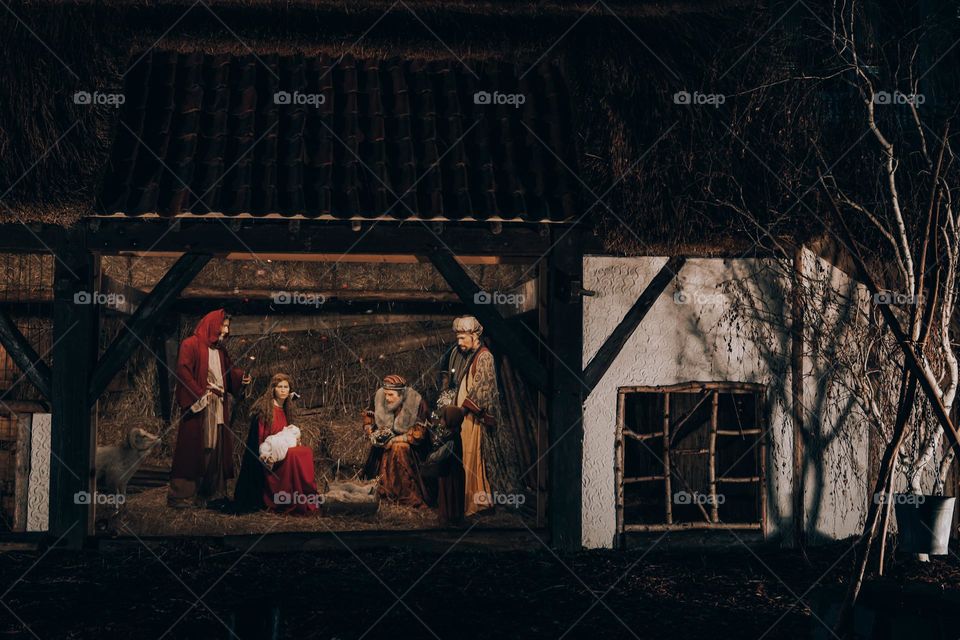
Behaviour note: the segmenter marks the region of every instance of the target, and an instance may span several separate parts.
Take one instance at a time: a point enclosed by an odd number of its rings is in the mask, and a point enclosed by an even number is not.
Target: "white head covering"
[[[453,324],[453,330],[457,333],[473,333],[479,336],[483,331],[483,327],[474,316],[462,316],[454,319]]]

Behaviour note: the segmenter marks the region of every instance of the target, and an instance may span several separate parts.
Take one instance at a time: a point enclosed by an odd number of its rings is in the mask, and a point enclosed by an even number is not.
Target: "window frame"
[[[734,530],[757,531],[765,535],[767,518],[766,465],[769,411],[767,404],[766,385],[755,383],[720,381],[709,381],[656,386],[618,386],[615,443],[616,528],[618,535],[635,532],[657,532],[683,530]],[[757,484],[759,496],[759,522],[742,522],[726,523],[718,520],[716,501],[710,511],[711,521],[672,522],[672,499],[671,476],[667,471],[670,467],[670,446],[660,449],[664,466],[661,476],[651,476],[645,479],[662,479],[665,485],[664,523],[628,524],[624,522],[624,472],[625,465],[624,426],[627,395],[645,393],[656,394],[665,399],[664,421],[669,421],[669,394],[674,393],[693,393],[711,392],[713,406],[709,429],[716,432],[715,436],[711,433],[709,453],[709,475],[713,492],[717,485],[732,480],[716,478],[716,438],[728,435],[717,423],[717,406],[720,393],[747,393],[755,395],[755,426],[750,431],[752,435],[757,435],[759,454],[758,475],[747,481],[739,477],[731,481]],[[670,433],[669,427],[651,435],[644,434],[645,440],[660,437],[666,446]]]

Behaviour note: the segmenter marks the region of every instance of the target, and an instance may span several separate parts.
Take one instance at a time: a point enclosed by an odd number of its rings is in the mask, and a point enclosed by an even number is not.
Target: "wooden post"
[[[549,516],[552,545],[558,549],[573,550],[582,548],[583,401],[586,389],[582,376],[583,341],[582,330],[582,299],[580,295],[583,266],[583,230],[551,227],[551,239],[555,244],[548,256],[549,292],[547,358],[549,365],[549,481],[550,509]]]
[[[615,450],[615,476],[616,498],[616,532],[615,547],[623,547],[624,519],[624,488],[623,475],[624,471],[625,447],[623,436],[625,417],[626,395],[622,390],[618,390],[618,403],[616,423]]]
[[[670,437],[670,393],[668,392],[663,394],[664,401],[663,422],[663,457],[664,479],[665,505],[665,521],[668,525],[673,524],[671,478]]]
[[[32,421],[32,413],[17,413],[17,436],[15,460],[16,467],[15,490],[14,531],[25,531],[27,527],[27,519],[29,488],[29,480],[32,443],[31,429]]]
[[[176,369],[177,347],[178,348],[176,323],[161,322],[154,331],[151,348],[155,362],[155,368],[157,380],[157,408],[160,415],[167,424],[172,418],[173,373]]]
[[[52,413],[49,533],[70,548],[81,548],[93,524],[93,475],[92,468],[95,437],[88,400],[89,383],[96,357],[98,344],[98,307],[94,296],[100,261],[87,250],[81,234],[75,232],[68,235],[68,241],[57,250],[54,273],[52,397]],[[75,497],[84,491],[90,499],[85,503]]]
[[[548,523],[549,489],[549,464],[548,460],[549,440],[548,428],[549,422],[548,409],[549,399],[543,390],[535,390],[537,401],[536,413],[537,419],[537,484],[538,488],[537,505],[537,527],[544,527]],[[549,318],[547,312],[549,306],[549,281],[547,265],[542,262],[538,267],[538,284],[537,288],[538,304],[538,322],[539,332],[542,340],[549,341]]]
[[[761,532],[765,539],[768,530],[767,521],[767,497],[768,485],[766,472],[768,427],[767,416],[771,415],[767,405],[766,396],[758,393],[755,397],[755,415],[754,424],[757,429],[760,440],[758,456],[759,454],[760,485],[758,491]]]
[[[710,423],[709,442],[708,448],[709,452],[708,472],[709,476],[709,487],[711,499],[711,521],[716,524],[719,520],[717,495],[716,460],[716,451],[718,424],[718,404],[719,392],[715,390],[712,393],[712,406]]]

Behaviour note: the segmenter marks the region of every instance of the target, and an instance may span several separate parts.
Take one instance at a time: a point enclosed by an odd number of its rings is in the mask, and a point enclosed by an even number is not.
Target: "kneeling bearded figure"
[[[365,470],[368,477],[379,476],[378,491],[381,497],[406,506],[417,508],[425,507],[425,490],[419,471],[419,451],[428,441],[425,425],[428,414],[428,407],[419,393],[408,385],[401,375],[387,375],[374,397],[374,410],[364,413],[364,428],[373,446]]]

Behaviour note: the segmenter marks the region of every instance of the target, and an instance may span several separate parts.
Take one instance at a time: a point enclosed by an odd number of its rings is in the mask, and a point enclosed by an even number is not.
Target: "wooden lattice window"
[[[625,387],[619,389],[616,447],[617,523],[619,532],[689,529],[733,529],[762,531],[765,518],[765,472],[766,438],[763,385],[718,382],[714,383],[693,383],[663,387]]]

